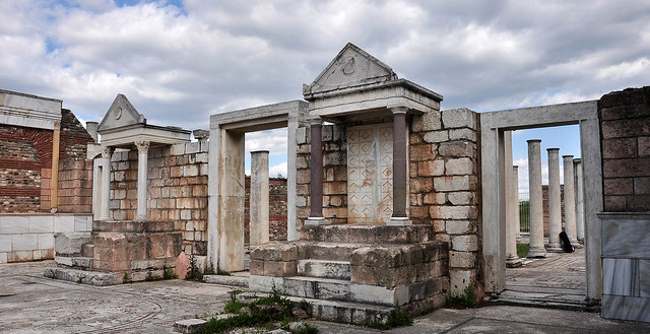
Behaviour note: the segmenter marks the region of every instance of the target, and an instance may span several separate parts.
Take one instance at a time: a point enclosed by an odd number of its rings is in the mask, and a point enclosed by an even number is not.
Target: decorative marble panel
[[[601,316],[608,319],[614,319],[650,322],[650,298],[633,297],[623,296],[603,295],[601,310]]]
[[[374,125],[349,127],[347,131],[348,209],[348,222],[360,224],[380,224],[388,222],[392,214],[392,198],[393,194],[392,175],[392,124],[376,124]]]
[[[608,295],[631,296],[638,296],[639,286],[639,264],[637,259],[615,259],[607,258],[603,260],[603,293]]]
[[[604,214],[598,215],[602,223],[602,257],[608,257],[643,258],[650,258],[650,215],[638,213],[640,214]]]

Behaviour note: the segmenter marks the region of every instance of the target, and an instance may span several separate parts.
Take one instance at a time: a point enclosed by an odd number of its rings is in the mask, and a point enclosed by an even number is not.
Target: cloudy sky
[[[301,97],[301,84],[309,83],[348,41],[352,41],[391,66],[402,77],[408,78],[444,95],[443,108],[466,106],[478,111],[485,111],[598,98],[608,91],[650,84],[650,1],[402,1],[205,1],[201,0],[153,1],[70,0],[55,1],[1,0],[0,5],[0,88],[59,98],[83,120],[99,120],[117,93],[124,93],[151,123],[180,126],[191,129],[207,127],[210,114]],[[526,159],[525,139],[540,136],[547,144],[556,139],[564,154],[577,153],[577,129],[565,130],[531,130],[515,134],[515,159]],[[272,149],[272,175],[283,172],[286,144],[281,131],[247,136],[249,149]]]

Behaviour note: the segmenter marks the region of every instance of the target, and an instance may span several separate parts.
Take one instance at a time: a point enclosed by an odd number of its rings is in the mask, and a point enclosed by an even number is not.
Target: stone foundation
[[[443,306],[449,287],[448,264],[448,244],[434,239],[431,225],[421,224],[409,226],[365,225],[325,225],[305,228],[305,240],[290,242],[272,242],[251,250],[251,274],[249,284],[250,289],[257,292],[269,292],[276,290],[286,295],[320,303],[341,302],[336,306],[347,310],[362,309],[359,304],[371,304],[389,308],[401,307],[414,315]],[[344,322],[361,323],[351,316]]]

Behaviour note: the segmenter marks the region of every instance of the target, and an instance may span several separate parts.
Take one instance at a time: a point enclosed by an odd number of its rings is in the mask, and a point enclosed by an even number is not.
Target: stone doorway
[[[584,194],[591,194],[585,197],[584,203],[585,233],[585,277],[586,283],[585,300],[592,302],[600,300],[602,293],[602,272],[600,258],[600,222],[595,214],[602,210],[602,188],[600,138],[596,100],[583,102],[491,112],[481,114],[482,196],[483,253],[485,266],[484,271],[486,291],[495,295],[502,293],[506,289],[507,227],[509,184],[507,180],[508,143],[510,131],[517,130],[575,124],[579,125],[583,174]]]

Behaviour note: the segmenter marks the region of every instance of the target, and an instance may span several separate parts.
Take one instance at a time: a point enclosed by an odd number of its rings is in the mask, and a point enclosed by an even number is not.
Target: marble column
[[[148,160],[148,150],[151,142],[146,141],[138,141],[135,142],[138,152],[138,168],[137,191],[137,198],[136,221],[145,221],[147,217],[147,194]]]
[[[546,257],[546,251],[544,247],[543,214],[543,203],[541,169],[541,160],[540,147],[541,140],[537,139],[532,139],[527,141],[528,145],[528,159],[529,181],[529,215],[530,231],[528,257]]]
[[[574,165],[574,169],[576,190],[576,236],[579,241],[584,242],[585,235],[584,234],[585,229],[584,222],[584,199],[583,176],[582,163],[580,158],[573,159]]]
[[[559,148],[547,148],[548,155],[549,183],[549,202],[549,251],[561,251],[559,235],[561,231],[562,225],[561,194],[560,185]]]
[[[578,244],[576,237],[576,222],[575,199],[575,191],[574,176],[573,159],[573,155],[563,155],[564,189],[564,219],[565,229],[570,241],[574,246]]]
[[[510,172],[510,178],[507,201],[510,202],[508,216],[510,217],[506,221],[508,225],[506,225],[506,266],[511,268],[516,267],[520,267],[522,264],[521,258],[517,254],[517,234],[519,231],[519,194],[518,183],[516,179],[518,177],[517,166],[512,166],[512,159],[510,160],[507,167]]]
[[[391,218],[389,222],[390,225],[410,225],[410,221],[406,213],[406,206],[408,198],[406,192],[408,179],[407,178],[407,128],[406,115],[409,108],[403,107],[391,108],[393,115],[393,206],[393,210]]]
[[[101,184],[100,207],[100,220],[106,221],[111,220],[110,213],[110,183],[111,163],[111,159],[114,149],[111,147],[104,147],[102,152],[101,171],[101,175],[102,179]]]
[[[263,244],[269,242],[269,166],[268,161],[269,155],[269,151],[261,150],[263,151],[251,151],[251,169],[249,202],[250,206],[249,211],[250,218],[249,222],[250,232],[250,246],[254,246]]]
[[[305,222],[305,226],[324,224],[324,219],[322,211],[322,191],[323,189],[322,174],[323,163],[322,158],[322,145],[321,141],[322,131],[322,120],[319,118],[310,120],[310,135],[311,139],[310,148],[310,212],[309,216]]]
[[[518,170],[518,166],[514,164],[513,169],[513,186],[515,190],[514,195],[513,202],[515,206],[514,210],[515,218],[516,233],[515,237],[515,241],[519,240],[521,236],[521,223],[520,216],[519,195]]]

